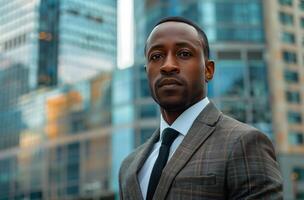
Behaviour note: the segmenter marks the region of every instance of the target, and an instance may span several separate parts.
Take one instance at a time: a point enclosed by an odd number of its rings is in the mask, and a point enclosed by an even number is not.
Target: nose
[[[175,56],[170,53],[166,56],[166,58],[163,64],[160,68],[160,70],[162,74],[166,74],[179,73],[180,70],[175,59]]]

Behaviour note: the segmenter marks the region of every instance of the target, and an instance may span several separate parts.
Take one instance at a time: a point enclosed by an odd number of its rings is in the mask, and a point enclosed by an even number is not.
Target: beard
[[[152,88],[151,84],[150,86],[150,92],[152,97],[157,104],[163,109],[169,112],[182,112],[186,110],[188,108],[202,99],[203,99],[204,95],[204,87],[194,87],[192,91],[189,91],[185,85],[177,90],[173,90],[161,91],[157,89],[157,87]],[[195,91],[197,92],[192,92]]]

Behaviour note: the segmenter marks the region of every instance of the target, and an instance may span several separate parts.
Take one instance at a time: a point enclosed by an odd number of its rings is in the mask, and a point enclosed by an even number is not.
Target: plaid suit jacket
[[[154,196],[154,200],[173,199],[171,200],[185,199],[216,200],[231,199],[240,200],[238,199],[274,200],[283,199],[282,194],[282,179],[278,164],[276,160],[274,148],[272,144],[267,137],[256,129],[226,116],[221,113],[211,101],[207,106],[200,114],[194,122],[192,126],[182,142],[164,168]],[[158,139],[160,130],[156,130],[150,139],[145,143],[139,147],[125,159],[121,166],[119,175],[120,199],[129,200],[143,200],[137,176],[139,171],[149,154],[154,144]]]

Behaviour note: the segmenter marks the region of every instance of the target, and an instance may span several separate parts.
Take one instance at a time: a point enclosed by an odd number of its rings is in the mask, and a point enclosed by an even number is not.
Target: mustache
[[[180,77],[176,76],[164,76],[160,78],[155,82],[155,86],[158,87],[162,87],[163,85],[170,84],[184,85],[185,83],[184,79]]]

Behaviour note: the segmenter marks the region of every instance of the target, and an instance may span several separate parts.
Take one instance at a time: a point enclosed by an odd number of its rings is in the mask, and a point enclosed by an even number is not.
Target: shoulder
[[[265,151],[269,153],[266,153],[271,155],[271,157],[275,159],[275,152],[273,144],[266,134],[256,128],[252,126],[239,121],[230,117],[226,115],[223,115],[223,116],[219,123],[219,129],[226,133],[224,134],[228,134],[233,140],[233,146],[232,151],[235,151],[237,149],[242,149],[246,149],[246,151],[251,150],[257,152],[261,151]]]
[[[235,119],[223,114],[217,125],[217,129],[224,131],[227,133],[233,133],[234,137],[238,138],[243,137],[249,137],[253,134],[254,135],[258,135],[262,134],[263,136],[267,137],[266,135],[256,128],[251,125],[241,122]]]
[[[215,134],[219,137],[228,139],[231,143],[232,147],[236,145],[244,145],[248,147],[253,146],[258,147],[256,146],[261,146],[264,148],[266,147],[271,149],[271,151],[275,151],[273,145],[271,141],[266,134],[254,127],[250,125],[246,124],[228,116],[223,114],[217,124],[216,129],[217,134]]]

